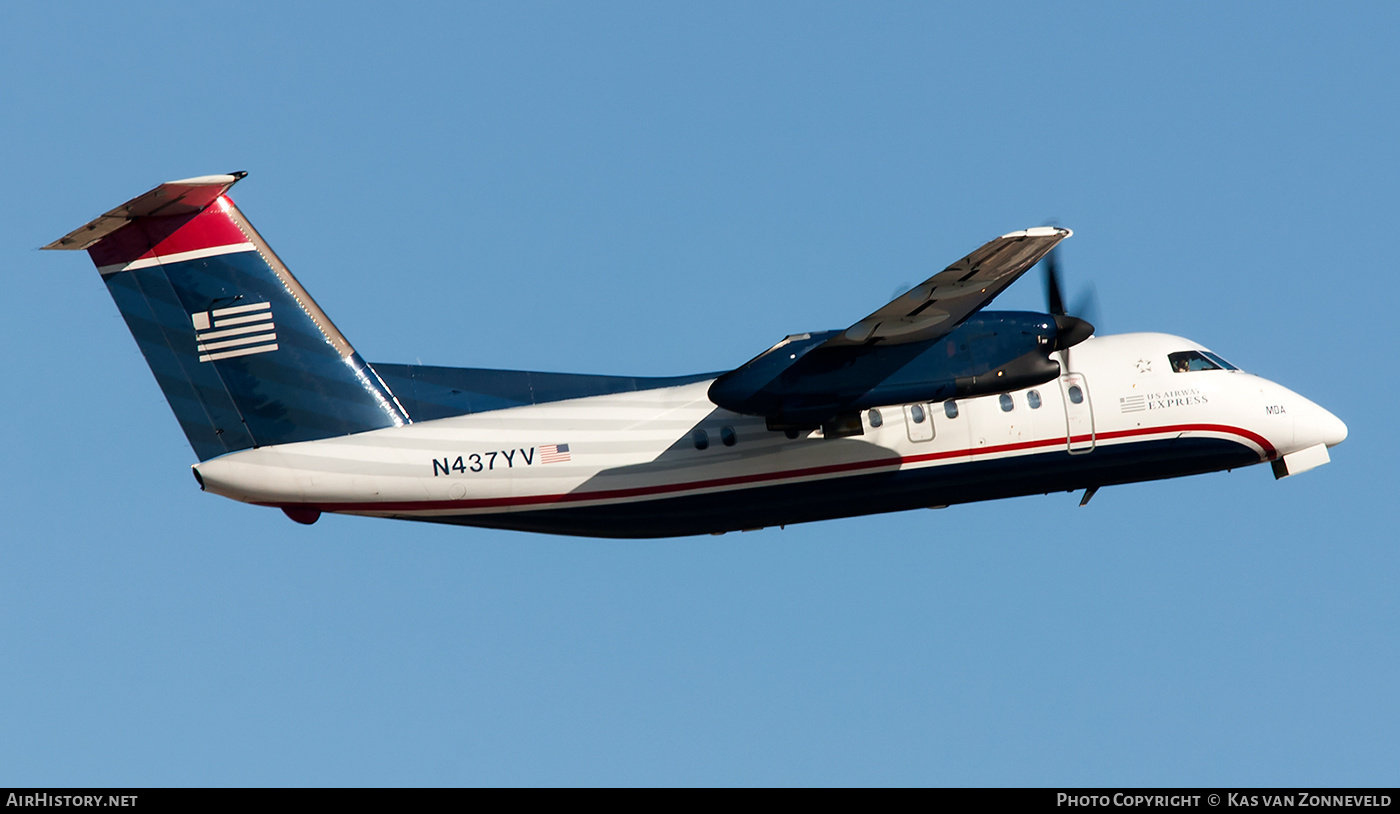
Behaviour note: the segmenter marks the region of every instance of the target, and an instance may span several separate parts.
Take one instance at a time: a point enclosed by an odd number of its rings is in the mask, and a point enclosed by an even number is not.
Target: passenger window
[[[1042,401],[1041,397],[1037,390],[1031,389],[1033,390],[1028,391],[1026,398],[1029,406],[1033,410],[1041,407]]]
[[[944,402],[944,407],[945,415],[950,419],[954,419],[958,417],[959,411],[956,401],[952,400],[948,400]]]
[[[917,404],[910,407],[910,414],[914,423],[917,424],[922,424],[926,419],[926,413],[922,405]]]
[[[737,437],[735,431],[732,427],[723,427],[720,432],[721,440],[724,446],[733,447],[737,441]]]
[[[707,433],[701,429],[694,431],[692,437],[696,450],[704,450],[708,448],[709,442]]]
[[[1067,389],[1068,396],[1070,401],[1075,404],[1081,404],[1084,400],[1083,390],[1077,385],[1072,385]]]
[[[878,409],[871,409],[869,412],[869,423],[872,428],[878,428],[882,426],[883,420],[881,413]]]
[[[999,397],[999,404],[1003,412],[1011,412],[1014,408],[1014,399],[1008,394],[1003,393]]]
[[[1171,372],[1178,373],[1220,369],[1222,367],[1196,350],[1172,353],[1168,355]]]

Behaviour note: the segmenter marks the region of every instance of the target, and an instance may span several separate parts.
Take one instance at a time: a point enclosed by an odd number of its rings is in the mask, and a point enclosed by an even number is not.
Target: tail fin
[[[184,179],[160,185],[43,248],[88,250],[200,461],[250,447],[317,439],[409,423],[409,416],[371,366],[359,356],[227,196],[228,189],[247,173]]]

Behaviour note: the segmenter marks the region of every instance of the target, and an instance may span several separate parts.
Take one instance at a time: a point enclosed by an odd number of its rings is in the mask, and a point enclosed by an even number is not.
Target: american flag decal
[[[278,350],[270,303],[263,302],[201,312],[191,315],[196,335],[198,362],[205,362]]]
[[[540,462],[543,464],[571,461],[571,458],[568,444],[559,444],[557,445],[543,445],[539,447]]]
[[[1127,413],[1142,411],[1146,409],[1145,396],[1141,395],[1120,397],[1120,412]]]

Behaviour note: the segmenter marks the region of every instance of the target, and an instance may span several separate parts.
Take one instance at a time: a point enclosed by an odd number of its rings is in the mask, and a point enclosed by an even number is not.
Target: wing
[[[1040,227],[1015,232],[996,238],[825,342],[828,347],[879,343],[896,344],[934,340],[948,333],[969,316],[983,307],[1042,258],[1059,242],[1073,233],[1069,230],[1056,227]]]
[[[843,331],[791,336],[742,366],[718,377],[708,392],[713,403],[735,412],[765,416],[773,429],[821,426],[840,416],[869,406],[945,398],[1025,382],[1038,383],[1058,374],[1058,367],[1043,356],[1055,347],[1055,322],[1048,316],[1030,314],[969,319],[1070,234],[1067,228],[1039,227],[998,237]],[[970,327],[944,343],[938,342],[965,324]],[[950,350],[927,353],[935,343],[947,344]]]

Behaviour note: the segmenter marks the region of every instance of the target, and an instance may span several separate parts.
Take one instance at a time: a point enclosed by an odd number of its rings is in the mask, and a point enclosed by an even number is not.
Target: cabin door
[[[911,441],[919,442],[932,440],[934,436],[934,430],[931,412],[927,403],[920,403],[911,405],[905,405],[903,409],[908,436]]]
[[[1071,372],[1060,377],[1060,383],[1067,424],[1067,447],[1070,454],[1080,454],[1092,452],[1095,447],[1095,435],[1094,420],[1088,386],[1083,374]]]

